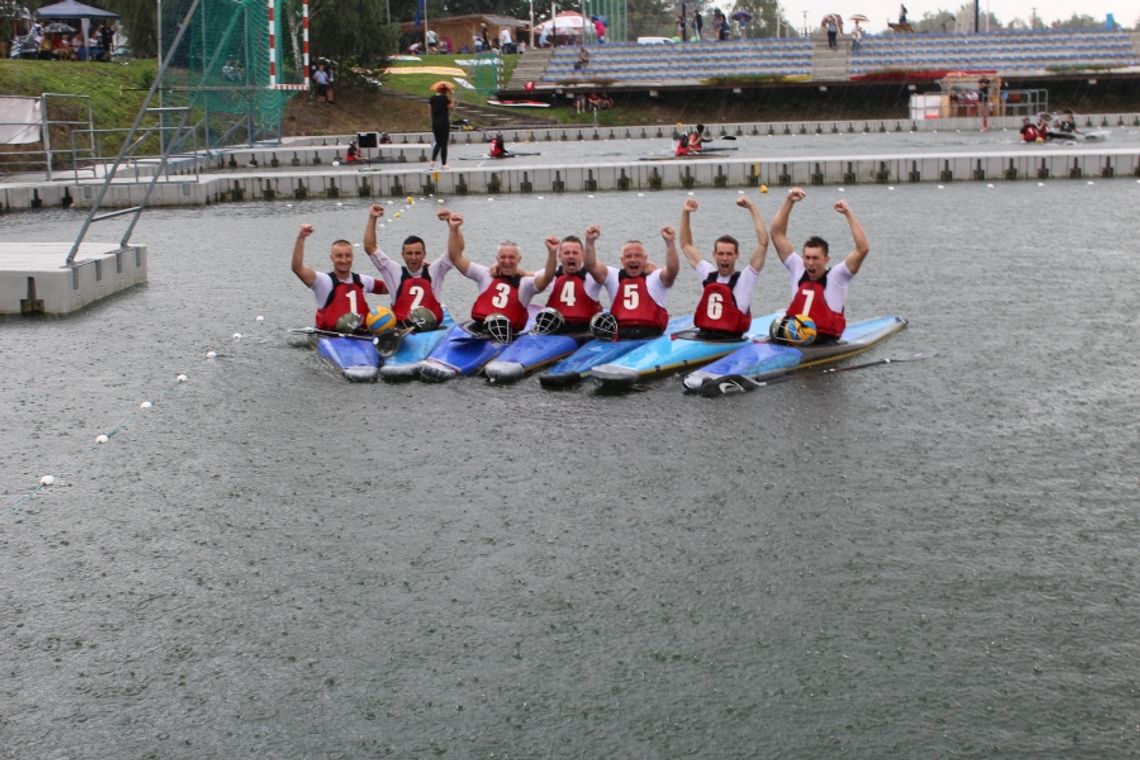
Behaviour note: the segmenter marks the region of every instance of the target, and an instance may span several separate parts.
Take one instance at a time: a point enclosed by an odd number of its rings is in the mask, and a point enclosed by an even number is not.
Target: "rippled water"
[[[297,226],[316,223],[308,260],[316,265],[335,237],[359,239],[366,213],[363,203],[256,204],[146,213],[134,238],[150,247],[150,284],[69,318],[0,321],[0,446],[6,456],[0,480],[1,744],[4,757],[359,758],[1132,757],[1138,753],[1137,484],[1140,359],[1128,347],[1128,321],[1139,305],[1135,221],[1140,183],[1119,181],[812,188],[790,223],[793,240],[818,232],[844,252],[850,239],[831,202],[846,197],[867,227],[873,250],[851,290],[850,317],[903,314],[912,325],[870,356],[937,350],[937,359],[829,376],[811,374],[752,394],[713,401],[684,396],[677,377],[622,396],[542,391],[535,380],[500,388],[472,378],[441,385],[347,385],[285,336],[311,317],[311,298],[287,268]],[[642,237],[659,259],[658,226],[676,223],[684,193],[447,199],[466,216],[469,251],[485,261],[499,238],[516,238],[535,267],[542,238],[601,223],[606,258],[628,237]],[[694,231],[703,251],[722,230],[748,239],[747,214],[731,204],[737,191],[701,191]],[[2,217],[5,236],[65,240],[80,217],[54,211]],[[387,248],[414,230],[441,254],[445,230],[422,200],[380,232]],[[786,280],[772,255],[753,304],[762,311],[786,300]],[[671,299],[677,310],[695,303],[699,286],[686,266]],[[471,284],[455,275],[444,294],[460,310],[471,304]],[[769,219],[780,201],[774,191],[759,202]],[[58,483],[40,492],[34,484],[49,471]]]

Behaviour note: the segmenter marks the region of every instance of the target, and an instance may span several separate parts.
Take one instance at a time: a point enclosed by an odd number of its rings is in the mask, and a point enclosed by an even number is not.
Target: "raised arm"
[[[384,215],[384,207],[379,204],[372,204],[369,209],[369,217],[366,223],[363,240],[363,246],[367,255],[371,257],[377,252],[378,248],[376,232],[376,224],[378,219]]]
[[[460,228],[464,221],[462,216],[451,212],[446,219],[449,228],[448,247],[448,256],[454,266],[466,277],[471,261],[464,255],[465,245],[465,240]]]
[[[787,236],[787,223],[794,204],[806,197],[806,193],[802,188],[794,187],[788,193],[782,205],[774,217],[771,226],[771,241],[782,263],[794,251],[794,247]]]
[[[857,273],[869,251],[869,243],[861,224],[849,207],[846,201],[839,201],[834,206],[836,211],[845,216],[850,227],[855,247],[853,251],[849,253],[845,260],[845,264],[852,275]]]
[[[750,261],[751,268],[756,272],[760,272],[763,266],[766,255],[766,250],[769,244],[769,235],[757,206],[752,199],[742,194],[737,201],[737,205],[748,210],[752,218],[757,240],[757,244],[753,251]]]
[[[694,243],[691,228],[691,214],[699,209],[699,204],[695,199],[689,198],[683,202],[680,225],[680,239],[681,249],[689,263],[695,268],[701,263],[702,258]]]
[[[316,278],[316,271],[304,264],[304,253],[305,239],[313,234],[315,228],[310,224],[302,224],[292,253],[292,271],[306,286],[311,288]]]
[[[586,229],[583,262],[585,270],[590,273],[599,284],[604,284],[608,275],[608,267],[597,260],[596,251],[596,240],[600,237],[601,231],[599,225],[591,225]]]
[[[534,285],[536,292],[543,292],[547,286],[554,279],[557,266],[557,255],[559,250],[560,240],[555,236],[549,236],[544,240],[548,253],[544,270],[535,275]]]
[[[679,272],[680,267],[678,254],[676,246],[676,231],[670,226],[666,225],[661,230],[661,234],[666,246],[665,267],[660,273],[660,278],[663,285],[667,288],[672,287]]]

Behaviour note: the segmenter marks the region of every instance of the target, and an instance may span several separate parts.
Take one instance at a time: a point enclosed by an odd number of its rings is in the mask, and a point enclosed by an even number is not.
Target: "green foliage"
[[[1049,26],[1054,29],[1070,29],[1074,30],[1087,29],[1099,29],[1104,27],[1104,23],[1103,19],[1099,20],[1089,15],[1073,13],[1069,19],[1062,21],[1061,20],[1055,21]]]
[[[671,37],[677,34],[675,19],[677,5],[671,0],[629,0],[627,8],[629,31],[629,40],[635,40],[640,36],[660,36]]]
[[[784,36],[788,35],[787,30],[795,31],[795,26],[787,18],[778,0],[737,0],[731,12],[742,10],[750,12],[753,18],[747,25],[744,30],[748,38],[764,38],[777,36],[779,31],[784,30]]]

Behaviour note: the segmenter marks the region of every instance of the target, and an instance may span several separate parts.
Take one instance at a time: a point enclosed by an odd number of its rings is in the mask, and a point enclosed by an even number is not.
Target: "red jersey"
[[[645,274],[634,277],[626,273],[624,269],[619,272],[618,293],[611,307],[611,312],[618,322],[619,327],[631,326],[653,327],[662,331],[668,326],[668,312],[654,301],[649,292]]]
[[[401,267],[401,277],[393,304],[393,311],[397,320],[403,322],[407,320],[410,312],[421,306],[430,309],[441,325],[443,321],[443,310],[433,291],[429,269],[426,265],[421,268],[422,274],[418,276],[412,276],[407,267]]]
[[[713,270],[704,281],[704,290],[694,315],[694,325],[701,330],[740,335],[747,331],[751,325],[750,310],[741,311],[735,301],[733,290],[740,276],[740,272],[735,272],[727,283],[718,283],[717,272]]]
[[[819,335],[840,338],[846,326],[844,311],[834,312],[828,305],[824,296],[827,278],[826,272],[820,281],[810,281],[806,273],[800,279],[797,291],[786,313],[787,316],[807,314],[815,324]]]
[[[594,315],[601,311],[600,303],[588,295],[585,284],[586,273],[565,274],[560,266],[556,271],[556,276],[547,306],[557,309],[562,315],[567,327],[575,328],[586,326]]]
[[[364,297],[363,281],[357,273],[353,273],[350,282],[340,282],[334,272],[327,273],[335,284],[322,308],[317,310],[315,320],[317,329],[335,331],[338,320],[347,313],[354,312],[360,315],[362,321],[370,311]],[[386,287],[381,280],[374,280],[373,293],[386,293]]]
[[[506,316],[514,330],[521,331],[525,326],[529,317],[528,309],[521,303],[519,296],[519,285],[521,281],[521,274],[510,277],[494,277],[489,287],[479,294],[472,308],[472,318],[481,321],[493,313],[500,313]]]

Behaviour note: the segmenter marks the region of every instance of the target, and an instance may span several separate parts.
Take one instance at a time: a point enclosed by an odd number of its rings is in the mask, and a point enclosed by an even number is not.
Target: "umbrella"
[[[54,22],[44,27],[44,31],[47,33],[63,33],[68,34],[75,33],[76,30],[68,24],[61,22]]]
[[[752,15],[749,11],[743,10],[739,10],[732,13],[732,19],[742,23],[747,23],[751,21]]]
[[[440,93],[446,91],[451,91],[454,89],[454,85],[450,82],[441,80],[433,84],[430,89],[435,92]]]
[[[574,12],[564,12],[556,16],[553,20],[553,25],[550,19],[537,26],[540,32],[549,34],[552,28],[557,33],[573,33],[582,31],[585,21],[580,13]]]
[[[851,21],[865,23],[869,21],[868,17],[862,14],[854,14],[849,17]]]

